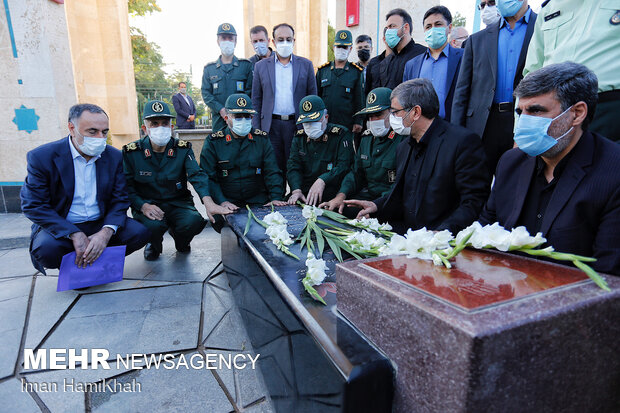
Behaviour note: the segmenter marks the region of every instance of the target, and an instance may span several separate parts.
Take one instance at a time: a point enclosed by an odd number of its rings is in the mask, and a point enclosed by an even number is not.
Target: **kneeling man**
[[[596,76],[585,66],[570,62],[547,66],[529,74],[521,81],[514,94],[519,98],[515,136],[517,147],[505,153],[499,162],[491,195],[479,219],[482,224],[497,222],[508,229],[524,225],[531,234],[542,232],[548,243],[558,251],[598,258],[591,266],[598,271],[620,275],[620,174],[617,169],[620,164],[620,146],[587,129],[596,108],[598,83]]]
[[[362,208],[357,217],[362,217],[375,212],[379,221],[388,221],[397,232],[405,232],[410,228],[414,230],[424,227],[430,230],[448,230],[455,234],[475,221],[486,201],[490,190],[491,180],[480,138],[469,130],[449,123],[438,117],[439,111],[439,100],[430,80],[419,78],[402,83],[394,89],[391,95],[390,124],[395,133],[409,136],[396,148],[396,181],[390,193],[374,201],[352,200],[344,203]]]
[[[28,174],[21,191],[22,212],[33,222],[30,249],[32,261],[36,269],[45,274],[44,268],[59,268],[63,255],[76,250],[76,265],[85,266],[94,262],[107,246],[126,245],[126,255],[145,246],[149,233],[145,227],[127,216],[129,201],[127,193],[121,152],[106,143],[109,126],[109,118],[102,108],[91,104],[77,104],[70,109],[68,122],[69,136],[36,148],[27,154]]]

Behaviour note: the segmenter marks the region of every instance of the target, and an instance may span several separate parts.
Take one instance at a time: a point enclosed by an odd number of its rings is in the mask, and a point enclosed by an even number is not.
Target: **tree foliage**
[[[160,12],[161,8],[157,4],[157,0],[128,0],[128,6],[129,14],[133,16],[143,16],[147,14],[150,14],[154,12]]]
[[[458,12],[458,11],[454,14],[452,23],[453,27],[465,27],[466,25],[466,17],[462,15]]]
[[[332,61],[336,58],[334,56],[334,52],[335,30],[333,26],[332,26],[331,22],[328,21],[328,49],[327,47],[328,55],[328,61]]]

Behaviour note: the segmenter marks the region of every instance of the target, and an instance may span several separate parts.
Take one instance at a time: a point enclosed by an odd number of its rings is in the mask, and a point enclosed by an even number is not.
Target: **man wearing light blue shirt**
[[[76,251],[76,265],[83,267],[96,261],[107,246],[125,245],[127,254],[144,247],[150,234],[146,228],[126,215],[129,204],[123,171],[121,152],[106,144],[109,122],[107,115],[99,106],[88,104],[80,104],[72,107],[69,113],[69,136],[41,146],[27,153],[28,173],[21,191],[22,211],[33,222],[30,249],[32,261],[36,269],[45,274],[45,268],[59,268],[63,255]]]
[[[449,44],[448,37],[452,29],[452,16],[449,10],[444,6],[434,6],[425,13],[423,20],[426,41],[429,48],[426,52],[411,59],[405,66],[403,77],[403,82],[416,78],[425,78],[431,80],[439,99],[440,108],[439,116],[444,119],[450,121],[451,115],[451,110],[461,59],[463,55],[463,49],[454,48]]]

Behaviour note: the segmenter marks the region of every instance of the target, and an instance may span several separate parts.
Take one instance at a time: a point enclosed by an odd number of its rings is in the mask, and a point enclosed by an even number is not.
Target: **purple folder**
[[[63,256],[59,272],[57,288],[57,292],[121,281],[123,276],[126,246],[119,246],[107,247],[95,262],[85,268],[80,268],[75,264],[76,254],[74,251]]]

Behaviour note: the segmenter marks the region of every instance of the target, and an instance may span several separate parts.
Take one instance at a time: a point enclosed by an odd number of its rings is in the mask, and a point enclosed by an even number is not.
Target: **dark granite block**
[[[342,264],[337,267],[338,309],[384,351],[397,366],[395,410],[399,412],[588,412],[617,411],[620,406],[620,355],[618,344],[620,340],[620,278],[606,276],[612,292],[605,292],[588,280],[576,269],[501,253],[466,250],[458,257],[451,272],[428,262],[402,257],[373,259]]]
[[[4,204],[6,208],[5,212],[10,213],[21,213],[21,203],[20,196],[21,186],[15,186],[9,185],[7,186],[2,186],[2,192],[4,199]]]

